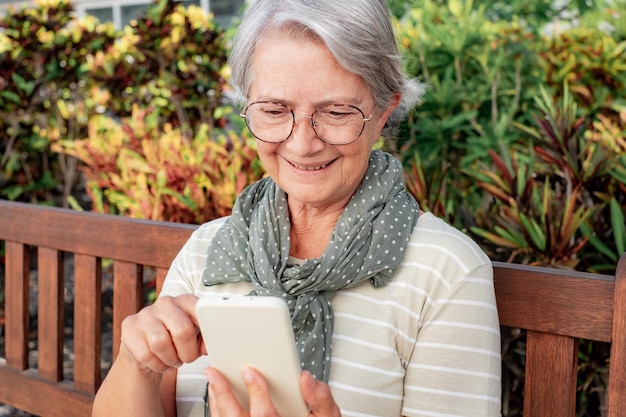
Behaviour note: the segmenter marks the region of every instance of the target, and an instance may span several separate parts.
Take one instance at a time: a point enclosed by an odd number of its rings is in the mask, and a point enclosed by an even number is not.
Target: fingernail
[[[305,371],[307,375],[308,380],[307,382],[309,386],[309,387],[313,388],[314,384],[315,386],[316,381],[315,377],[308,371]]]
[[[250,369],[251,368],[245,367],[242,370],[242,376],[243,378],[245,383],[252,383],[254,379],[254,377]]]

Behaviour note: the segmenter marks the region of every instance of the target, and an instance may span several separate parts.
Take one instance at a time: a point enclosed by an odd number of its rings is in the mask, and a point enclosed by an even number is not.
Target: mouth
[[[289,164],[295,168],[300,170],[309,171],[318,171],[323,169],[327,167],[332,164],[335,160],[322,164],[312,165],[301,165],[297,163],[290,161],[288,161]]]

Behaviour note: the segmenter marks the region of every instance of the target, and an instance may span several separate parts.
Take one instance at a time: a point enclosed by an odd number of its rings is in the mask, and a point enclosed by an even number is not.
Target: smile
[[[294,167],[301,170],[313,171],[317,171],[325,168],[330,165],[333,161],[330,162],[325,164],[313,166],[306,166],[295,164],[297,163],[289,162],[293,167]]]

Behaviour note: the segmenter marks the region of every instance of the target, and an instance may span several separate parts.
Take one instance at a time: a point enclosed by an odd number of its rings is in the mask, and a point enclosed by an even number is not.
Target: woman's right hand
[[[205,373],[209,382],[208,390],[210,411],[210,415],[214,417],[280,417],[272,402],[266,380],[259,372],[251,368],[247,368],[242,371],[242,375],[248,390],[250,409],[249,413],[243,410],[232,392],[228,382],[222,374],[214,368],[206,368]],[[317,380],[307,371],[302,371],[300,379],[300,388],[304,399],[310,408],[309,417],[341,417],[341,412],[333,397],[329,386],[323,382]]]
[[[198,298],[194,295],[187,294],[174,297],[165,296],[159,298],[151,305],[144,308],[137,313],[123,320],[120,353],[132,360],[138,368],[146,372],[159,374],[173,372],[184,363],[191,362],[206,352],[199,330],[195,309]]]

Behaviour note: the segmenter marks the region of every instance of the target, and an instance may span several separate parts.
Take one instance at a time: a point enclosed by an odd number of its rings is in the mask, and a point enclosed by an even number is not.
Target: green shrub
[[[128,150],[102,145],[100,134],[113,126],[123,126],[121,144],[133,146],[133,135],[145,139],[137,129],[142,125],[131,120],[147,108],[151,111],[150,137],[157,142],[163,136],[180,135],[188,148],[194,151],[203,137],[216,140],[211,149],[222,147],[222,153],[235,149],[243,157],[242,168],[251,161],[249,142],[239,130],[219,130],[227,125],[224,108],[220,108],[229,70],[226,65],[226,35],[201,8],[193,6],[186,8],[174,2],[162,0],[153,5],[147,13],[122,31],[115,31],[111,24],[101,25],[92,17],[75,20],[70,3],[42,1],[35,7],[7,14],[0,24],[3,29],[0,50],[0,86],[0,126],[8,133],[2,139],[0,192],[4,198],[61,204],[85,205],[73,197],[80,178],[80,167],[90,173],[88,194],[99,211],[109,210],[149,218],[145,208],[139,210],[123,198],[125,186],[133,194],[131,183],[102,179],[116,172],[114,168],[123,161],[117,152],[127,154]],[[181,197],[189,207],[197,207],[194,216],[153,208],[158,218],[172,214],[171,220],[194,221],[224,212],[222,208],[208,209],[200,192]],[[79,152],[80,147],[100,149],[102,153]],[[226,175],[234,167],[221,167],[214,173]],[[233,191],[229,189],[222,198],[229,201]],[[176,194],[179,190],[175,188],[158,192]],[[94,192],[94,177],[102,194]],[[181,173],[188,167],[179,158]],[[234,162],[223,158],[211,164]],[[242,173],[235,182],[240,190]],[[258,167],[249,176],[256,179]],[[220,201],[214,192],[210,201]],[[195,180],[192,176],[186,179],[192,185]],[[113,120],[132,121],[115,124]],[[210,181],[220,183],[214,175]],[[55,146],[55,152],[50,152],[50,145]]]
[[[0,155],[0,197],[16,200],[62,204],[76,186],[79,179],[75,160],[49,152],[50,139],[59,138],[79,138],[85,136],[87,120],[91,111],[84,96],[90,85],[86,64],[89,56],[112,45],[116,37],[112,25],[99,25],[92,17],[77,21],[71,17],[73,9],[69,3],[61,1],[56,4],[45,1],[38,1],[35,7],[7,13],[0,21]]]
[[[157,109],[141,109],[135,105],[131,116],[119,121],[107,116],[93,116],[89,123],[89,138],[77,141],[60,141],[54,144],[56,151],[75,156],[84,164],[88,190],[97,212],[116,213],[130,217],[198,224],[230,213],[236,197],[244,187],[262,176],[263,172],[259,165],[253,138],[241,131],[216,129],[204,124],[198,126],[194,137],[188,140],[179,127],[159,124],[160,116]]]
[[[526,33],[519,22],[494,22],[489,20],[484,6],[474,8],[471,2],[451,2],[443,4],[428,0],[423,0],[418,8],[411,9],[399,21],[401,36],[410,74],[423,78],[430,88],[424,103],[418,107],[406,126],[404,137],[399,141],[409,170],[418,153],[425,179],[436,177],[446,172],[440,181],[448,191],[444,216],[460,227],[463,223],[459,209],[461,205],[476,205],[480,201],[467,201],[478,196],[475,189],[459,172],[476,161],[489,159],[488,151],[500,147],[510,147],[520,136],[512,124],[512,120],[525,120],[533,97],[539,85],[540,73],[534,69],[537,56],[531,48],[534,35]],[[441,163],[452,165],[456,169],[442,169]]]
[[[581,25],[546,35],[546,25],[563,11],[542,8],[538,1],[501,2],[413,0],[408,8],[394,1],[402,43],[410,74],[421,77],[431,86],[425,101],[406,124],[400,144],[407,175],[407,186],[422,206],[472,234],[492,259],[614,274],[617,259],[626,248],[626,105],[624,23],[625,7],[590,9],[583,2],[568,3],[569,12],[580,19]],[[606,397],[607,348],[604,344],[581,342],[577,416],[599,416]],[[518,329],[503,329],[503,416],[521,416],[525,335]]]
[[[182,129],[185,134],[191,137],[196,125],[204,123],[212,127],[216,122],[213,118],[215,109],[221,104],[222,94],[226,87],[226,35],[212,20],[210,15],[197,6],[184,7],[174,2],[161,0],[148,9],[147,14],[125,28],[124,32],[115,44],[106,50],[97,52],[89,62],[89,76],[93,78],[100,89],[106,92],[107,98],[101,105],[107,113],[120,117],[126,117],[132,113],[135,104],[143,108],[159,109],[160,119]]]

